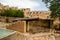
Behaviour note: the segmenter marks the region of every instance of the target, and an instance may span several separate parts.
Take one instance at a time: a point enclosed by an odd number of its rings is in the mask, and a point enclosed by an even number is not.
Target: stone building
[[[24,16],[27,17],[29,17],[30,9],[31,8],[21,8],[18,10],[22,10],[24,12]]]
[[[7,10],[5,9],[9,9],[9,6],[8,5],[4,6],[4,5],[0,3],[0,7],[1,11],[3,9]]]
[[[28,18],[39,18],[46,19],[50,18],[50,12],[48,11],[31,11],[30,8],[21,8],[18,10],[23,10],[24,14],[25,17]]]
[[[45,19],[50,18],[49,14],[50,16],[50,12],[48,11],[31,11],[30,8],[22,8],[18,9],[17,7],[9,7],[8,5],[4,6],[4,5],[0,3],[0,9],[2,10],[3,9],[8,10],[6,9],[11,9],[22,10],[24,12],[24,16],[28,18],[32,18],[30,17],[35,18],[40,18]]]
[[[5,9],[3,10],[14,9],[19,9],[16,7],[9,7],[9,5],[6,5],[6,6],[0,3],[0,10]]]
[[[46,19],[51,17],[49,17],[50,13],[51,12],[45,11],[32,11],[29,13],[29,17],[32,17],[37,18],[35,17],[39,18]]]

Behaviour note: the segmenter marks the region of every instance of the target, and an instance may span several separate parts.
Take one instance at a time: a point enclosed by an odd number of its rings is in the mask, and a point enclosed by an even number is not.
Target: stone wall
[[[58,16],[56,19],[55,17],[54,24],[59,24],[60,22]]]
[[[25,21],[16,21],[18,22],[14,22],[6,26],[7,29],[9,29],[21,32],[25,32],[25,28],[26,24],[25,26]]]
[[[29,31],[33,33],[37,33],[44,32],[49,32],[50,30],[51,27],[52,29],[53,23],[51,20],[49,24],[49,20],[40,20],[38,21],[31,21],[29,22],[30,30]]]
[[[29,17],[30,9],[31,8],[20,8],[20,11],[21,9],[24,13],[24,17]]]
[[[6,22],[6,17],[4,17],[0,16],[0,22]]]
[[[6,22],[6,19],[7,17],[9,22],[13,22],[15,18],[18,18],[16,17],[10,17],[0,16],[0,22]]]
[[[35,18],[39,18],[46,19],[50,18],[50,12],[46,11],[28,11],[25,16],[30,18],[32,17]],[[24,11],[24,13],[25,13],[25,12]],[[28,15],[29,16],[27,16],[27,15]]]
[[[31,26],[35,26],[42,27],[49,27],[49,25],[52,26],[53,25],[53,21],[51,21],[42,19],[38,21],[31,21],[29,22]],[[50,25],[49,23],[50,21]]]

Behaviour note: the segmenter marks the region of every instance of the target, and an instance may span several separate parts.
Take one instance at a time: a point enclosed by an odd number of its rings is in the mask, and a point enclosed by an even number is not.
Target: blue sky
[[[0,4],[1,2],[2,4],[12,6],[20,8],[30,8],[32,10],[38,10],[43,11],[41,10],[45,11],[48,11],[49,10],[44,3],[44,2],[41,1],[43,0],[0,0]]]

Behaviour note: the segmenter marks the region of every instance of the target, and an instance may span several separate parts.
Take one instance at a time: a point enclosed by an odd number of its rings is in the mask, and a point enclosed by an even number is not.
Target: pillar
[[[26,21],[24,21],[24,32],[26,32]]]
[[[26,21],[26,32],[29,32],[29,23],[30,22]]]

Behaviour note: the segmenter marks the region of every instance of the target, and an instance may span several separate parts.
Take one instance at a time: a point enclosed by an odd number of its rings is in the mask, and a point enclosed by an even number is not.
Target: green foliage
[[[22,17],[20,18],[24,17],[24,13],[23,15],[24,12],[20,10],[17,10],[16,14],[14,15],[17,17]]]
[[[60,0],[41,0],[46,3],[47,7],[48,5],[51,12],[50,16],[52,17],[50,18],[57,18],[58,17],[60,21]],[[59,24],[58,25],[54,25],[55,30],[56,29],[60,29],[60,26],[58,26]],[[50,3],[50,7],[49,5]]]
[[[24,17],[24,12],[20,10],[16,10],[11,9],[7,10],[0,10],[1,11],[0,14],[1,16],[12,17]]]
[[[47,6],[49,6],[49,8],[51,12],[51,16],[52,18],[59,17],[60,19],[60,0],[41,0],[47,4]],[[50,3],[50,6],[48,4]]]
[[[56,29],[60,29],[59,24],[55,24],[52,26]]]

